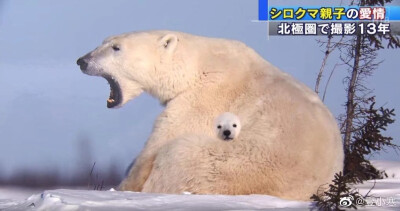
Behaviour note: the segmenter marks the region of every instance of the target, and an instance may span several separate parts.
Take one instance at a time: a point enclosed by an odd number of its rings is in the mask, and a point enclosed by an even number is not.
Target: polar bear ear
[[[170,53],[174,52],[174,51],[176,48],[177,44],[179,40],[177,36],[174,34],[166,34],[168,35],[164,35],[160,40],[160,43],[161,47],[165,50]]]

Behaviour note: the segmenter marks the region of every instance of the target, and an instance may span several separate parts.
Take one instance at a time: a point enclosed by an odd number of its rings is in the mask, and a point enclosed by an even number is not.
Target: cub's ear
[[[166,34],[168,35],[164,35],[160,40],[160,47],[167,51],[167,52],[172,53],[176,48],[179,40],[177,36],[174,34]]]

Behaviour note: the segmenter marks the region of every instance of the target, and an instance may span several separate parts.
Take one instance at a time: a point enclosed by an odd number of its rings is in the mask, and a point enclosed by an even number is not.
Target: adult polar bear
[[[268,194],[290,199],[307,200],[322,185],[331,181],[335,172],[342,170],[343,154],[341,139],[337,125],[332,115],[315,94],[310,89],[287,74],[282,72],[259,56],[255,51],[238,41],[202,37],[179,32],[167,31],[150,31],[124,34],[108,38],[99,47],[76,61],[85,74],[105,77],[110,84],[111,92],[107,104],[108,108],[121,106],[144,91],[159,99],[165,108],[156,121],[151,135],[128,175],[120,185],[121,190],[170,193],[179,193],[186,191],[201,194]],[[232,142],[224,142],[217,139],[212,125],[216,116],[227,111],[237,114],[242,122],[242,128],[240,136]]]

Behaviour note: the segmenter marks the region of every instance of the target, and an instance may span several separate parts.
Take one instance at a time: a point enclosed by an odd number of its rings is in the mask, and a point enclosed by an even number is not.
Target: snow
[[[116,191],[112,189],[105,191],[81,190],[61,189],[36,192],[37,190],[10,188],[4,188],[0,187],[0,210],[104,210],[259,210],[283,208],[285,210],[308,210],[313,206],[313,202],[296,201],[286,200],[276,197],[265,195],[241,195],[237,196],[221,195],[199,195],[191,194],[186,192],[179,195],[169,194],[159,194]],[[369,195],[373,196],[378,198],[368,198],[367,201],[370,205],[374,201],[377,205],[363,207],[359,210],[400,210],[400,162],[390,161],[371,161],[377,168],[386,171],[389,177],[386,179],[366,182],[356,186],[363,195],[370,191]],[[370,190],[374,185],[374,190]]]
[[[9,210],[20,210],[24,209],[39,210],[131,210],[221,210],[233,210],[237,209],[241,210],[246,209],[257,210],[269,208],[297,208],[301,207],[306,208],[309,206],[309,202],[302,202],[285,200],[270,196],[260,195],[232,196],[222,195],[188,195],[158,194],[112,191],[98,191],[76,190],[59,189],[59,190],[44,191],[42,194],[37,194],[30,197],[26,200],[17,204],[10,204]]]
[[[20,204],[17,202],[23,201],[27,198],[33,194],[37,194],[40,193],[40,190],[31,189],[27,188],[15,187],[0,187],[0,210],[7,207],[14,206]]]
[[[23,200],[27,198],[33,194],[37,194],[41,192],[41,190],[27,188],[17,187],[0,187],[0,200],[12,199],[17,200]]]
[[[390,178],[400,179],[400,162],[398,161],[392,161],[378,160],[374,160],[370,162],[379,170],[384,170],[387,174],[389,179]]]

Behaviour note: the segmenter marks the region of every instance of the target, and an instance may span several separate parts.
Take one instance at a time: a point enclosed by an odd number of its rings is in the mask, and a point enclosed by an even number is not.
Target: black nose
[[[85,60],[85,59],[81,57],[81,59],[80,57],[77,61],[77,65],[79,65],[81,70],[86,70],[88,66],[88,64]]]
[[[226,131],[223,131],[223,135],[228,136],[232,133],[228,130],[224,130]]]

